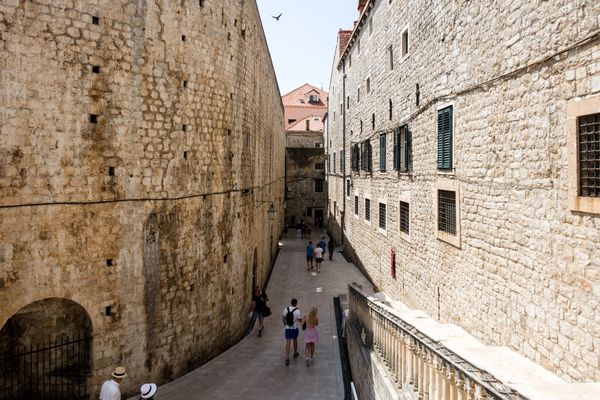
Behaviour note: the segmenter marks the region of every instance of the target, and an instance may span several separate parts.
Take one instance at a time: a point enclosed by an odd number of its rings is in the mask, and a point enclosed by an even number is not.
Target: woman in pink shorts
[[[315,345],[318,341],[318,334],[317,327],[318,323],[317,312],[317,308],[313,307],[310,312],[309,315],[304,317],[302,321],[303,327],[306,323],[306,328],[304,332],[305,351],[306,363],[308,368],[313,361],[315,348]]]

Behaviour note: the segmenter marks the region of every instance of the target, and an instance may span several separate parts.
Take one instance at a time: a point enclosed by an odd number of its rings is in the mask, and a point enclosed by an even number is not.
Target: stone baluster
[[[483,387],[479,386],[478,385],[475,389],[475,399],[478,400],[486,400],[489,398],[487,394],[487,392]]]
[[[398,354],[399,358],[398,363],[398,370],[399,372],[398,381],[401,388],[404,386],[405,378],[405,366],[406,362],[404,344],[404,339],[405,337],[403,332],[400,332],[399,337],[399,347]]]
[[[466,397],[467,396],[465,388],[465,379],[464,375],[460,372],[456,372],[458,373],[455,376],[455,383],[457,390],[457,395],[456,399],[459,400],[467,400]]]
[[[444,370],[446,399],[451,400],[456,400],[455,391],[454,379],[454,375],[455,371],[452,365],[447,364],[445,370]]]
[[[436,360],[435,367],[435,400],[446,400],[443,398],[442,387],[443,387],[442,380],[442,368],[443,368],[441,360]]]
[[[428,391],[430,400],[434,400],[435,398],[435,354],[431,351],[430,356],[430,357],[428,361],[428,379],[429,387]]]
[[[466,399],[469,400],[475,400],[475,383],[469,379],[468,380],[467,378],[465,387],[466,391]]]
[[[407,335],[406,342],[406,347],[405,345],[407,363],[406,364],[406,378],[405,382],[409,385],[413,385],[413,364],[414,358],[413,360],[412,345],[412,339],[408,336]]]
[[[423,345],[419,345],[418,350],[418,378],[417,382],[419,398],[423,399],[424,395],[425,379],[425,360],[426,350]]]
[[[428,349],[424,349],[423,360],[423,369],[422,373],[423,379],[422,383],[423,395],[423,399],[429,399],[430,387],[429,388],[430,382],[430,365],[431,353]]]

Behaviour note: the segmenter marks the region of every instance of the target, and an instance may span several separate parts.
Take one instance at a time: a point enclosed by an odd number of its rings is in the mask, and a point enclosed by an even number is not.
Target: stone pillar
[[[457,395],[456,399],[459,400],[467,400],[467,395],[465,389],[465,381],[464,377],[462,373],[457,373],[455,377],[455,382],[457,390]]]
[[[429,366],[428,364],[429,374],[428,378],[429,386],[429,399],[434,400],[435,398],[435,357],[436,357],[434,353],[431,353],[431,356],[429,360]]]

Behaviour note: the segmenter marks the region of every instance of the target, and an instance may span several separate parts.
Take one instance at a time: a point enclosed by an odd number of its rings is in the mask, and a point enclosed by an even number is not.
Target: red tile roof
[[[344,30],[340,29],[338,33],[338,44],[339,56],[341,56],[344,52],[349,41],[352,35],[353,30]]]

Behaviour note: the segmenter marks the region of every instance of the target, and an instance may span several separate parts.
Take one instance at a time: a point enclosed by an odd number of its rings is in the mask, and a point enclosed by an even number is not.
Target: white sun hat
[[[141,398],[144,399],[150,398],[156,393],[157,389],[157,385],[153,383],[146,383],[142,385],[140,390]]]

